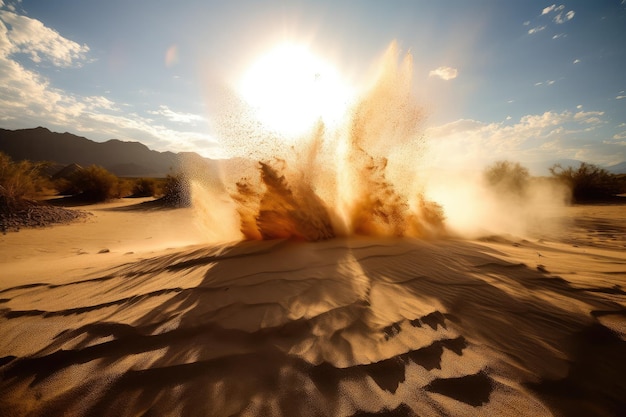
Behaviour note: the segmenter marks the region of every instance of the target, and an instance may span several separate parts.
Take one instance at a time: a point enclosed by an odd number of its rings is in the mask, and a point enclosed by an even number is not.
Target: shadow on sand
[[[602,315],[625,315],[622,305],[603,297],[603,289],[574,287],[564,279],[522,265],[503,262],[492,249],[472,243],[452,241],[429,242],[338,239],[320,243],[297,243],[286,241],[249,242],[221,248],[202,248],[130,264],[95,278],[59,285],[37,284],[0,291],[1,304],[34,292],[52,297],[75,291],[95,296],[82,299],[82,304],[54,311],[2,309],[4,324],[27,325],[32,320],[65,320],[67,328],[30,355],[0,357],[1,391],[0,414],[77,415],[232,415],[407,416],[514,412],[510,398],[522,398],[530,414],[547,409],[559,415],[623,415],[626,411],[626,342],[596,319]],[[587,305],[592,314],[580,312]]]

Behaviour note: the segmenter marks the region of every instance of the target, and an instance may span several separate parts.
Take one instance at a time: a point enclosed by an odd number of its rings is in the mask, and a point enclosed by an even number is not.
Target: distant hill
[[[614,174],[626,174],[626,160],[622,162],[611,166],[606,167],[605,169],[610,172]]]
[[[151,150],[146,146],[138,142],[126,142],[115,139],[104,142],[97,142],[68,133],[56,133],[42,127],[30,129],[12,130],[0,129],[0,151],[5,153],[15,160],[47,161],[52,162],[62,167],[71,164],[77,164],[82,166],[99,165],[119,176],[140,177],[164,177],[172,169],[176,170],[180,164],[179,155],[171,152],[160,152]]]

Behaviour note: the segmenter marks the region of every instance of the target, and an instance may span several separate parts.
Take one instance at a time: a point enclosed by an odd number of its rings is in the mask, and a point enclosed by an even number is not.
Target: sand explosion
[[[193,205],[201,212],[200,218],[218,239],[263,239],[286,238],[312,241],[351,235],[432,237],[444,234],[444,216],[441,206],[426,199],[412,169],[423,155],[424,139],[421,126],[424,116],[412,93],[413,62],[410,53],[402,57],[397,45],[392,43],[382,58],[379,74],[372,88],[349,109],[343,123],[331,129],[320,119],[309,134],[287,140],[279,134],[261,128],[244,104],[237,102],[226,109],[219,125],[227,147],[234,153],[246,157],[217,164],[208,170],[196,161],[186,163],[191,184]],[[232,222],[226,216],[239,220]]]

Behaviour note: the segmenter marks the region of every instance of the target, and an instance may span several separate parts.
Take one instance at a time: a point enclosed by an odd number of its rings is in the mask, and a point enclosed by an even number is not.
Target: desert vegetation
[[[10,230],[18,230],[23,227],[45,226],[54,223],[64,223],[85,216],[85,213],[51,206],[33,200],[50,186],[50,181],[41,173],[46,164],[41,164],[24,161],[15,162],[5,154],[0,153],[0,230],[4,233]]]
[[[156,197],[162,195],[162,184],[155,179],[151,178],[140,178],[135,180],[132,189],[131,197]]]
[[[486,182],[493,190],[502,195],[509,197],[515,197],[519,198],[524,197],[528,189],[531,177],[528,170],[517,162],[503,161],[497,161],[485,170],[484,175]]]
[[[29,161],[24,161],[16,162],[6,155],[0,152],[0,198],[4,204],[10,205],[14,205],[25,199],[34,197],[45,188],[50,186],[49,181],[43,176],[41,172],[46,165],[42,163],[33,163]]]
[[[555,179],[569,186],[572,194],[572,201],[577,203],[591,201],[597,201],[614,199],[617,194],[626,192],[626,177],[612,174],[605,170],[593,164],[589,164],[582,162],[578,168],[568,167],[565,168],[558,164],[550,168],[550,172]]]
[[[105,201],[110,199],[123,197],[125,186],[124,182],[104,168],[96,165],[91,166],[83,169],[77,170],[70,176],[69,181],[74,190],[78,192],[78,196],[83,199],[88,201],[97,202]]]
[[[551,181],[566,186],[570,193],[570,201],[574,203],[597,202],[601,201],[616,200],[618,194],[626,193],[626,175],[615,175],[593,164],[583,163],[577,168],[570,166],[566,167],[556,164],[549,169],[551,176],[547,178],[532,177],[529,173],[528,169],[516,162],[506,161],[498,161],[485,169],[483,174],[486,184],[501,197],[507,199],[525,197],[532,183]]]

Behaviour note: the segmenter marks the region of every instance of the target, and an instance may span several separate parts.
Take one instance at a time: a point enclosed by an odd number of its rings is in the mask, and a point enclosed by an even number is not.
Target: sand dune
[[[3,280],[0,289],[0,415],[85,415],[329,416],[552,415],[624,415],[626,411],[626,259],[622,206],[573,207],[568,212],[579,220],[567,233],[526,240],[510,237],[491,237],[476,241],[445,239],[428,241],[405,238],[348,238],[309,243],[276,240],[215,245],[197,244],[203,237],[184,210],[141,212],[110,206],[96,206],[93,217],[85,223],[4,235],[0,242]],[[150,226],[159,221],[161,233],[180,231],[178,243],[161,240]]]

